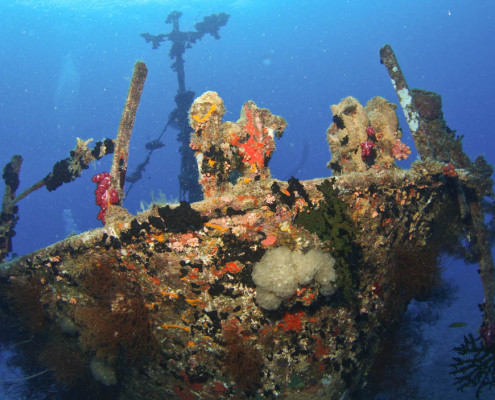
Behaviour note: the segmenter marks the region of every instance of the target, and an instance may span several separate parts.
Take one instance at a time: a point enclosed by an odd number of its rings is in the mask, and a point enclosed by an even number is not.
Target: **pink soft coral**
[[[367,156],[368,157],[371,156],[371,150],[375,147],[375,143],[374,142],[370,140],[365,140],[367,141],[364,141],[360,144],[361,148],[361,156],[363,161],[365,161]]]
[[[111,188],[111,177],[108,172],[104,172],[93,176],[92,181],[97,184],[97,188],[95,192],[96,198],[96,203],[101,209],[98,214],[97,219],[101,220],[104,226],[105,224],[105,218],[108,208],[110,204],[114,204],[114,205],[119,203],[119,198],[118,194],[115,189]]]
[[[404,160],[408,158],[411,153],[409,146],[408,146],[399,139],[398,138],[392,149],[392,154],[396,160]]]

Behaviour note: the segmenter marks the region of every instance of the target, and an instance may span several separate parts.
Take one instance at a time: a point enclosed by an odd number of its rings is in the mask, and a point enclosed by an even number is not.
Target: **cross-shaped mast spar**
[[[178,89],[175,97],[176,107],[170,114],[166,126],[157,140],[162,136],[171,122],[176,121],[179,128],[178,141],[180,142],[181,170],[179,177],[180,194],[178,199],[193,202],[202,200],[202,191],[198,181],[199,174],[194,154],[189,144],[191,129],[188,122],[188,111],[194,98],[194,92],[185,90],[184,52],[208,33],[219,40],[219,29],[227,23],[230,16],[225,13],[214,14],[204,17],[202,21],[194,24],[195,31],[180,31],[179,22],[182,13],[178,11],[172,11],[166,19],[166,23],[172,24],[172,30],[166,34],[153,35],[149,33],[141,33],[146,42],[152,42],[152,49],[158,49],[163,41],[172,41],[169,56],[173,61],[171,68],[177,73],[178,83]],[[147,163],[140,163],[137,171],[129,177],[132,183],[138,180]],[[149,156],[154,149],[150,149]]]

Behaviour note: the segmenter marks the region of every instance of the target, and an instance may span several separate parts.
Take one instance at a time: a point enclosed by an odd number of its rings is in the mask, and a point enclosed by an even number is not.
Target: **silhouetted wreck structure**
[[[181,156],[181,171],[179,177],[179,185],[180,189],[179,200],[198,201],[202,199],[201,188],[198,183],[198,174],[197,165],[193,152],[189,147],[189,139],[191,132],[188,122],[188,111],[194,99],[194,92],[186,90],[185,79],[184,59],[183,55],[188,48],[208,34],[219,40],[219,29],[228,22],[229,15],[225,13],[218,13],[204,17],[202,21],[195,24],[195,31],[180,31],[179,22],[182,13],[178,11],[171,11],[166,20],[166,24],[172,24],[172,31],[167,34],[152,35],[148,33],[141,33],[146,42],[152,42],[152,49],[158,49],[161,43],[167,40],[173,42],[168,56],[173,60],[171,67],[177,74],[178,88],[175,98],[176,107],[170,114],[166,125],[156,140],[158,143],[172,121],[176,121],[180,131],[177,138],[180,143],[179,151]],[[128,179],[131,185],[139,179],[150,159],[152,153],[156,148],[148,149],[148,154],[144,162],[139,164],[136,170]]]

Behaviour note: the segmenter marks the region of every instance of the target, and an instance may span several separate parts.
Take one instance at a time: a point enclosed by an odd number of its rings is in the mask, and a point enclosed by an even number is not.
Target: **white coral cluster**
[[[300,285],[308,284],[314,280],[320,285],[320,292],[324,295],[332,295],[336,290],[335,284],[337,277],[334,267],[336,261],[330,254],[314,249],[305,254],[299,251],[293,252],[286,247],[281,247],[268,250],[260,261],[254,266],[252,274],[253,280],[257,286],[256,299],[260,307],[269,310],[274,310],[278,308],[283,300],[291,297],[296,291]]]

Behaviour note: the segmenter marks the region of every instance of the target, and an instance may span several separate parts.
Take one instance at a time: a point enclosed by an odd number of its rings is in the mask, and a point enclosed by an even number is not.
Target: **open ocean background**
[[[225,12],[231,15],[227,25],[220,29],[220,41],[207,35],[185,52],[186,87],[198,95],[213,89],[223,98],[227,111],[225,120],[237,120],[243,103],[250,99],[286,119],[289,124],[270,164],[273,177],[285,180],[293,175],[301,180],[331,175],[325,165],[330,159],[325,133],[332,120],[329,106],[350,95],[356,97],[363,105],[373,96],[383,96],[394,103],[398,101],[385,68],[379,61],[378,51],[386,43],[392,45],[409,85],[442,94],[444,115],[449,127],[464,135],[464,149],[471,158],[481,155],[495,165],[495,2],[491,0],[294,0],[279,1],[259,0],[176,1],[142,0],[115,1],[93,0],[0,0],[0,164],[2,168],[15,153],[24,156],[19,193],[48,174],[54,163],[68,156],[77,138],[98,140],[116,135],[134,64],[138,60],[146,61],[148,73],[131,141],[129,168],[130,173],[146,156],[145,143],[159,136],[174,106],[177,78],[168,55],[171,44],[165,41],[157,51],[139,35],[144,32],[155,34],[171,32],[171,25],[163,23],[172,9],[184,12],[180,21],[181,31],[192,30],[195,24],[211,13]],[[461,343],[463,335],[478,330],[481,316],[476,305],[484,300],[476,267],[446,259],[444,277],[458,287],[454,303],[443,308],[435,321],[414,327],[423,334],[424,355],[410,381],[420,383],[422,399],[474,399],[474,392],[456,392],[449,374],[452,347]],[[81,178],[50,193],[43,188],[19,202],[20,218],[13,243],[15,254],[25,254],[63,239],[71,230],[80,232],[102,226],[96,218],[99,208],[95,205],[93,175],[110,169],[111,157],[107,156],[84,172]],[[135,184],[123,205],[132,213],[140,211],[141,202],[149,203],[162,192],[170,201],[179,198],[178,176],[180,165],[176,136],[178,131],[170,128],[162,139],[167,146],[154,152],[142,180]],[[22,377],[22,371],[5,366],[10,353],[5,348],[0,358],[4,365],[0,376],[2,380]],[[413,142],[402,114],[398,108],[405,142],[413,148]],[[452,329],[448,324],[458,321],[467,322],[467,327]],[[15,398],[0,390],[0,399]],[[416,157],[414,153],[403,167]]]

